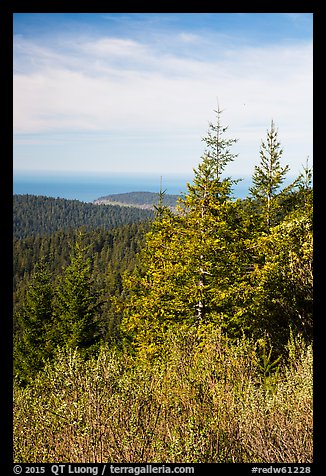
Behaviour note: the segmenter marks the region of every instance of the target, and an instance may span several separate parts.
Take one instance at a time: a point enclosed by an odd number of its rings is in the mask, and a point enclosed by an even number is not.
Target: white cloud
[[[264,47],[240,47],[230,50],[218,49],[206,57],[204,50],[201,60],[178,54],[178,49],[159,53],[157,46],[128,39],[104,37],[93,41],[81,38],[64,48],[64,39],[60,44],[60,51],[53,45],[40,46],[20,38],[16,45],[14,84],[14,130],[16,134],[80,131],[88,132],[105,131],[109,134],[120,132],[145,136],[155,134],[162,139],[179,136],[181,145],[191,136],[198,143],[207,130],[208,121],[212,120],[217,98],[224,111],[223,121],[230,126],[230,137],[239,137],[239,149],[243,143],[244,154],[253,155],[253,143],[257,151],[272,117],[279,127],[281,141],[284,136],[288,142],[298,141],[298,148],[293,147],[293,161],[297,149],[302,154],[311,154],[312,108],[312,45],[306,43]],[[200,41],[196,34],[182,33],[175,39],[176,44]]]
[[[192,34],[187,32],[181,32],[178,36],[179,39],[183,42],[192,44],[201,41],[201,37],[200,36],[196,34]]]

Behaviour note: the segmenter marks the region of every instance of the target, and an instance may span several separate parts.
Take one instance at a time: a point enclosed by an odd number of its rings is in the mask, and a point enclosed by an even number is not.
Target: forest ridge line
[[[143,191],[139,191],[135,192],[131,192],[111,194],[104,196],[100,197],[92,202],[93,204],[98,205],[104,204],[107,205],[117,205],[122,206],[133,207],[143,209],[149,209],[153,210],[158,203],[160,195],[159,193]],[[164,205],[174,208],[176,207],[177,201],[180,195],[170,194],[164,194]]]

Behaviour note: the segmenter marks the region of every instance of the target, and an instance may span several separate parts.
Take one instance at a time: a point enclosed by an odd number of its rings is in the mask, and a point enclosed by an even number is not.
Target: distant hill
[[[101,197],[92,202],[93,204],[100,205],[115,205],[131,207],[143,209],[153,209],[154,205],[158,204],[159,197],[158,193],[139,191],[141,192],[133,192],[127,193],[113,194]],[[174,195],[164,194],[163,204],[175,209],[177,200],[179,197],[178,195]]]
[[[68,230],[74,228],[85,227],[89,230],[99,228],[109,230],[120,226],[144,221],[153,219],[154,215],[152,210],[140,209],[122,206],[117,203],[112,205],[108,204],[96,205],[75,200],[71,200],[41,196],[15,194],[13,197],[13,232],[14,236],[21,238],[37,234],[43,235],[52,233],[58,230]]]

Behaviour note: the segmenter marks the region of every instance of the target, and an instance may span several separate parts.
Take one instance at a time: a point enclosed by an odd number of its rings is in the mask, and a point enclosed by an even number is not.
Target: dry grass
[[[126,352],[117,352],[103,348],[97,359],[84,362],[76,352],[59,352],[55,365],[49,365],[30,387],[23,389],[16,387],[14,393],[14,449],[16,462],[135,462],[189,463],[196,462],[257,462],[312,463],[312,348],[292,341],[290,348],[291,359],[271,375],[264,375],[260,366],[259,345],[243,338],[236,344],[230,342],[217,331],[207,333],[199,340],[193,330],[168,335],[160,357],[150,361],[136,361]]]

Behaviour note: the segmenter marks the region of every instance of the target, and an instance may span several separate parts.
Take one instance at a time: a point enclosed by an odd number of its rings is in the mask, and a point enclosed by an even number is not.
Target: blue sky
[[[227,137],[239,139],[232,151],[239,155],[226,171],[227,175],[250,176],[259,161],[259,149],[273,118],[279,132],[279,139],[284,150],[282,162],[289,165],[292,174],[297,175],[308,157],[312,164],[312,59],[313,15],[304,13],[142,13],[38,14],[14,14],[14,99],[13,103],[14,125],[14,173],[70,173],[99,174],[112,173],[176,175],[191,175],[193,167],[197,166],[204,151],[204,144],[201,139],[205,135],[218,103],[223,110],[222,123],[228,126]]]

